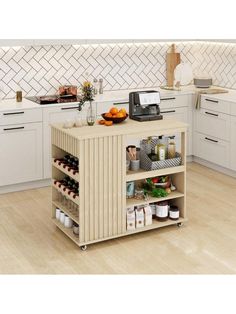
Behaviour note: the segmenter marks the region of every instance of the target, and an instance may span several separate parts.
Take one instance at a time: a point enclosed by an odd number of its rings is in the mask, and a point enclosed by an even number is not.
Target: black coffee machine
[[[143,121],[160,120],[164,118],[160,115],[160,110],[159,106],[160,102],[160,93],[157,91],[151,90],[147,90],[149,91],[138,91],[129,93],[129,118],[132,119],[139,121]]]

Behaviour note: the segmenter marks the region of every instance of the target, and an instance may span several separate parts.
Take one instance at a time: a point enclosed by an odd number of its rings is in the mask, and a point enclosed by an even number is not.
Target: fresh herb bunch
[[[81,93],[82,97],[80,101],[78,110],[81,111],[82,107],[86,101],[90,101],[90,102],[94,100],[94,87],[91,82],[87,81],[85,81],[81,86]]]
[[[169,194],[164,190],[166,189],[160,188],[154,188],[151,193],[152,196],[155,197],[165,197]]]

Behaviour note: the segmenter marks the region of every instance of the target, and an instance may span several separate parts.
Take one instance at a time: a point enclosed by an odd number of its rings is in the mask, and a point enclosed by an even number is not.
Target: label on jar
[[[169,211],[169,214],[170,218],[174,218],[175,219],[179,218],[179,211]]]
[[[168,205],[162,206],[157,205],[156,208],[156,216],[162,218],[164,218],[168,216]]]
[[[165,160],[165,148],[164,147],[160,147],[159,150],[159,160],[161,161]]]

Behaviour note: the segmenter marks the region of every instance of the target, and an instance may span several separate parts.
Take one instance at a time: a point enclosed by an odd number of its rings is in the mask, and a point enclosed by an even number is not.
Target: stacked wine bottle
[[[58,164],[60,166],[62,165],[64,169],[66,169],[74,175],[76,175],[79,171],[79,162],[78,158],[77,158],[72,155],[68,155],[70,154],[64,156],[66,157],[63,158],[57,159],[59,158],[54,159],[54,162]]]
[[[79,183],[68,176],[67,176],[62,180],[55,180],[54,183],[56,185],[64,192],[70,195],[74,198],[76,198],[76,196],[79,196]]]

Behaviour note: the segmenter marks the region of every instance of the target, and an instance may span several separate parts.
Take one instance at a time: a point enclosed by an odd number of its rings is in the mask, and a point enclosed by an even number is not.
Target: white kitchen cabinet
[[[160,106],[161,110],[163,110],[167,108],[173,108],[186,107],[188,106],[190,101],[191,101],[191,95],[181,95],[175,96],[165,95],[161,94],[161,101]]]
[[[79,113],[78,109],[78,105],[72,105],[66,104],[66,105],[43,108],[43,155],[44,169],[43,173],[44,179],[51,178],[51,158],[50,160],[51,152],[51,134],[50,125],[54,123],[63,123],[69,120],[75,121],[79,115],[82,119],[86,119],[87,110],[89,105],[87,103]],[[96,112],[96,104],[92,104],[94,105]]]
[[[0,126],[0,186],[4,186],[8,185],[38,180],[41,180],[43,176],[42,151],[42,122],[38,123],[34,123]]]
[[[195,132],[194,137],[194,155],[203,159],[211,162],[223,167],[229,168],[230,164],[230,143],[228,142],[212,136]]]
[[[214,137],[228,141],[230,140],[230,116],[226,114],[205,109],[200,109],[198,112],[197,110],[195,115],[196,127],[196,131],[202,133],[207,134]]]
[[[1,112],[0,113],[0,125],[7,125],[23,123],[23,124],[27,123],[40,122],[42,121],[42,109],[40,108],[35,108],[31,109],[26,109],[8,110],[10,111],[5,110]]]
[[[231,116],[231,137],[230,154],[230,168],[235,171],[236,171],[236,116]]]
[[[231,102],[227,101],[217,98],[217,96],[203,96],[202,94],[201,99],[201,108],[209,110],[223,113],[228,114],[230,114]]]

